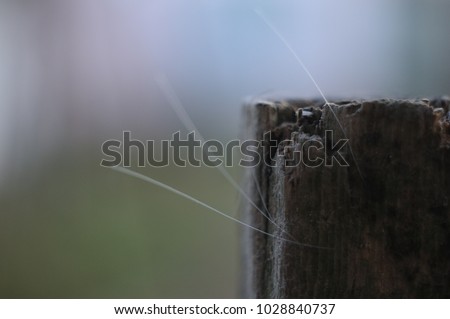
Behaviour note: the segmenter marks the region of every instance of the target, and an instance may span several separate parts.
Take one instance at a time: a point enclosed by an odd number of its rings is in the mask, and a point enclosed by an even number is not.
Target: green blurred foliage
[[[100,167],[98,157],[86,154],[74,157],[66,155],[58,156],[48,163],[30,180],[24,179],[13,184],[10,189],[0,194],[0,298],[213,298],[236,297],[238,276],[237,272],[238,228],[233,223],[175,195],[107,168]],[[182,168],[170,167],[162,169],[146,169],[141,172],[178,188],[227,212],[236,212],[236,194],[213,168]]]

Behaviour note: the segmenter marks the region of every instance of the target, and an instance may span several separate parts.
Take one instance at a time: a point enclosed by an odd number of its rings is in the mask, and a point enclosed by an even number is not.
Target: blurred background
[[[318,92],[288,50],[253,10],[257,7],[277,27],[307,65],[327,97],[407,97],[438,96],[450,92],[450,1],[378,0],[313,1],[167,0],[0,0],[0,298],[218,298],[239,296],[239,239],[241,227],[177,196],[112,170],[100,167],[101,145],[107,139],[120,139],[124,130],[129,130],[135,139],[167,139],[176,131],[186,132],[154,80],[157,75],[165,74],[188,112],[205,138],[226,141],[239,137],[242,127],[242,102],[249,96],[284,94],[300,97],[318,97]],[[214,168],[147,168],[138,170],[170,185],[237,217],[240,199],[237,193]],[[239,181],[241,173],[237,167],[229,171]]]

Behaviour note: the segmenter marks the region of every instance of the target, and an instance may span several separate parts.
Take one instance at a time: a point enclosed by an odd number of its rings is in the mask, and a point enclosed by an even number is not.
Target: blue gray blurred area
[[[154,79],[163,74],[169,79],[177,95],[205,138],[225,141],[239,137],[242,126],[242,101],[249,96],[280,94],[301,97],[319,97],[316,88],[282,42],[253,11],[258,8],[276,26],[307,66],[327,97],[407,97],[443,95],[450,92],[450,36],[450,1],[384,0],[307,1],[169,0],[0,0],[0,257],[0,298],[51,297],[136,297],[237,297],[239,289],[239,226],[165,191],[99,166],[101,143],[107,139],[120,138],[123,130],[129,130],[136,139],[166,139],[179,130],[186,132]],[[182,190],[226,212],[239,216],[239,195],[214,169],[169,167],[164,169],[145,168],[140,171]],[[238,181],[240,174],[238,167],[229,171]]]

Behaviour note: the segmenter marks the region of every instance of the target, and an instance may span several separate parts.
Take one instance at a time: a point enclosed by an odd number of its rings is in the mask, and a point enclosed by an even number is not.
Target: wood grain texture
[[[271,151],[260,149],[260,153],[272,166],[262,163],[246,172],[247,186],[253,200],[260,207],[267,206],[274,221],[280,228],[276,227],[249,205],[244,209],[246,220],[256,227],[281,237],[288,236],[281,229],[292,235],[297,242],[331,248],[325,249],[300,246],[249,231],[244,234],[243,293],[246,297],[269,298],[450,298],[450,126],[449,99],[432,100],[400,100],[342,101],[331,106],[345,131],[345,135],[330,108],[315,100],[262,101],[250,103],[246,106],[248,137],[262,141],[266,146],[271,143],[263,133],[270,131],[272,138],[278,142],[292,140],[287,148],[280,147]],[[324,149],[315,149],[313,155],[330,158],[332,145],[324,140],[326,130],[332,130],[334,141],[348,136],[350,147],[344,147],[341,152],[350,165],[346,167],[336,164],[312,168],[302,163],[291,168],[285,165],[286,158],[292,157],[293,150],[302,150],[309,144],[319,141],[325,144]],[[295,116],[300,108],[306,116]]]

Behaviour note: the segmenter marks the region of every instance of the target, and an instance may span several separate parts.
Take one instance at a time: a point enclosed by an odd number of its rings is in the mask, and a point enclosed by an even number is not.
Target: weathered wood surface
[[[265,151],[262,155],[271,160],[274,168],[262,163],[253,169],[247,169],[248,188],[254,201],[262,208],[267,207],[274,221],[280,228],[276,227],[249,205],[245,209],[247,221],[262,230],[286,238],[288,232],[298,242],[327,248],[317,248],[297,245],[265,236],[256,232],[246,231],[244,238],[243,292],[246,297],[275,298],[450,298],[450,125],[449,100],[444,98],[433,100],[402,100],[344,101],[331,105],[345,132],[341,128],[329,107],[318,101],[262,101],[246,105],[249,137],[262,141],[264,132],[270,131],[277,141],[292,140],[291,149],[280,147],[274,152]],[[334,139],[348,137],[354,157],[347,146],[341,152],[350,166],[333,165],[310,168],[303,163],[294,167],[285,167],[283,160],[312,141],[323,141],[326,129],[334,132]],[[325,149],[330,150],[331,145],[327,145],[323,150],[315,150],[315,155],[325,156]],[[301,107],[308,116],[297,118],[295,113]]]

